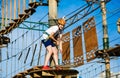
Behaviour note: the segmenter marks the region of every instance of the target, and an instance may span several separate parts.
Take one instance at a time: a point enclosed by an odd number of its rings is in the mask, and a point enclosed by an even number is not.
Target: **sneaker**
[[[52,69],[48,66],[44,66],[43,65],[42,70],[49,70]]]
[[[56,70],[62,70],[63,68],[59,66],[56,66]]]

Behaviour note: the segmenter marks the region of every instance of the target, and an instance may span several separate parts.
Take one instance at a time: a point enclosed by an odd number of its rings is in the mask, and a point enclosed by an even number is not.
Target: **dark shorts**
[[[53,47],[56,46],[51,39],[47,39],[49,40],[42,40],[42,42],[44,45],[46,47],[50,45]]]

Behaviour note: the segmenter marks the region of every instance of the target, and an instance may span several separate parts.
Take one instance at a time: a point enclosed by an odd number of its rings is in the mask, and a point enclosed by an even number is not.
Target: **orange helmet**
[[[58,24],[60,24],[64,26],[66,23],[67,22],[63,19],[62,18],[58,19]]]

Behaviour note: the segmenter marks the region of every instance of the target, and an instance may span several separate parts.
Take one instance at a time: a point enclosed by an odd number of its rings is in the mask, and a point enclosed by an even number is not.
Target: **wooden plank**
[[[75,67],[80,66],[84,64],[83,52],[82,41],[82,34],[81,27],[78,27],[76,28],[72,31],[73,43],[74,57],[74,63]]]
[[[99,50],[94,53],[96,53],[96,57],[99,58],[103,57],[101,58],[103,58],[107,52],[109,55],[110,56],[115,56],[119,57],[120,55],[120,46],[115,46],[117,47],[110,48],[107,50],[108,49],[104,50]]]
[[[111,48],[106,52],[110,55],[108,56],[120,56],[120,46],[116,46],[118,47]]]
[[[52,69],[50,70],[45,70],[41,72],[45,72],[55,75],[66,75],[64,76],[69,75],[77,75],[79,72],[77,70],[71,69],[59,70]]]
[[[43,77],[41,78],[48,76],[52,77],[60,75],[63,76],[69,76],[76,75],[80,72],[76,71],[78,70],[70,69],[56,70],[57,69],[45,70],[41,70],[42,68],[42,66],[36,66],[32,68],[24,71],[25,72],[21,72],[14,76],[13,78],[22,77],[24,78],[26,75],[30,75],[32,78],[39,77],[37,78]]]
[[[27,53],[27,54],[25,58],[24,63],[26,63],[30,50],[30,46]]]
[[[63,34],[63,38],[62,39],[63,43],[62,46],[63,50],[62,55],[62,61],[64,65],[69,64],[70,64],[70,32]]]
[[[84,35],[85,44],[86,54],[87,62],[88,62],[95,59],[95,51],[97,51],[98,47],[98,42],[96,30],[95,22],[94,17],[92,17],[87,20],[87,21],[83,23]]]
[[[36,53],[37,44],[35,44],[35,47],[33,52],[32,59],[30,65],[31,67],[34,59],[35,51]]]

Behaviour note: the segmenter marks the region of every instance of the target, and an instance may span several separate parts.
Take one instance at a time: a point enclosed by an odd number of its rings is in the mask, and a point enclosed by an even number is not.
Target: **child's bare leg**
[[[46,48],[48,52],[45,58],[44,66],[47,66],[49,61],[52,54],[52,46],[47,46]]]
[[[53,58],[54,60],[56,65],[58,65],[58,51],[56,47],[52,47],[53,54]]]

